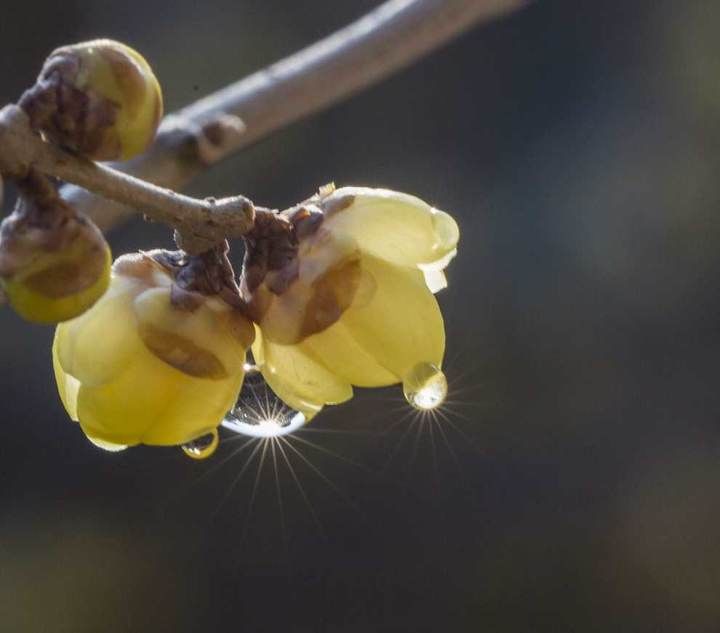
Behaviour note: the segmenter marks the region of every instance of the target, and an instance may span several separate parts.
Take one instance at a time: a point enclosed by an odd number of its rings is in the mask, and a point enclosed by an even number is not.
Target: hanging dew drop
[[[219,444],[219,435],[217,430],[213,429],[211,432],[182,445],[182,449],[185,454],[192,459],[201,460],[209,457],[214,454]]]
[[[287,435],[297,430],[305,424],[306,418],[302,413],[290,408],[279,399],[264,381],[261,374],[257,371],[246,374],[242,390],[238,398],[236,405],[226,416],[222,423],[223,427],[233,432],[250,437],[263,438],[271,438]]]
[[[436,365],[429,363],[419,363],[403,378],[403,390],[405,398],[410,405],[419,410],[431,410],[441,405],[446,399],[448,387],[445,375]]]

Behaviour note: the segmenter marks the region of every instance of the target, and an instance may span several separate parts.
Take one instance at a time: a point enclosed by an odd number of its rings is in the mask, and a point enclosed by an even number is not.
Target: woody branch
[[[175,227],[197,251],[229,238],[242,236],[252,228],[257,209],[243,195],[222,199],[195,199],[176,192],[216,161],[305,116],[310,115],[377,82],[413,62],[477,24],[485,22],[525,5],[527,0],[390,0],[345,28],[279,62],[167,116],[151,149],[143,155],[124,164],[100,165],[43,141],[30,127],[23,110],[11,104],[0,111],[0,173],[9,178],[22,178],[30,168],[76,186],[65,187],[62,194],[73,206],[93,218],[100,227],[107,230],[135,211]]]

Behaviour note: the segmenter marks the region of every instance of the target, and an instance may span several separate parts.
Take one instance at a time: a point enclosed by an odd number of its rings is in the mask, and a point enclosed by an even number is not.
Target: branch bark
[[[10,105],[0,110],[0,172],[18,179],[24,178],[32,168],[46,174],[95,192],[107,199],[142,210],[148,217],[179,229],[187,239],[199,241],[203,245],[222,242],[228,237],[241,237],[253,227],[255,213],[254,205],[246,198],[239,196],[217,200],[212,198],[201,200],[182,195],[170,189],[165,189],[127,174],[78,156],[43,140],[31,129],[28,115],[18,106]]]
[[[113,167],[171,189],[181,189],[211,164],[293,122],[327,107],[381,80],[412,63],[475,25],[489,21],[527,4],[529,0],[389,0],[357,21],[307,48],[211,95],[166,118],[151,149],[141,157]],[[105,230],[124,220],[133,211],[124,204],[110,202],[78,187],[66,187],[63,194],[72,204],[89,215]],[[238,125],[238,116],[245,126]]]

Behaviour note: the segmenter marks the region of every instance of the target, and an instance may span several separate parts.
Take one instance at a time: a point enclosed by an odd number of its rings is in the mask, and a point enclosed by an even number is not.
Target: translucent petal
[[[258,335],[252,349],[256,360],[260,365],[263,376],[278,397],[291,407],[301,411],[308,417],[312,416],[325,404],[336,404],[352,398],[353,392],[351,385],[337,376],[297,345],[283,345],[272,342]]]
[[[398,381],[419,362],[428,362],[440,366],[444,353],[445,336],[442,316],[434,296],[428,289],[421,271],[393,265],[384,260],[367,255],[363,259],[363,268],[375,277],[377,286],[375,294],[368,304],[352,307],[345,312],[341,320],[356,342],[373,358],[395,376]]]
[[[59,325],[56,330],[55,345],[59,364],[65,372],[76,378],[85,385],[98,385],[108,381],[123,370],[130,361],[134,350],[127,342],[137,338],[135,333],[136,325],[131,309],[134,285],[113,282],[113,286],[92,309],[77,318]]]
[[[430,291],[434,294],[447,287],[447,279],[445,275],[444,270],[449,263],[457,255],[457,249],[454,249],[439,260],[426,264],[418,264],[418,266],[423,272],[426,284]]]
[[[355,340],[342,318],[339,322],[319,334],[309,337],[299,344],[301,348],[305,349],[322,363],[328,369],[351,384],[360,387],[375,387],[398,383],[398,378],[384,367]]]
[[[299,257],[299,278],[308,285],[314,282],[329,270],[352,257],[360,255],[360,248],[353,236],[338,232],[322,229],[316,233],[301,240],[298,253]]]
[[[177,309],[170,304],[170,286],[148,290],[146,285],[154,279],[116,273],[107,295],[90,311],[78,319],[58,327],[53,350],[53,360],[60,396],[71,417],[79,421],[86,435],[95,443],[121,445],[144,443],[163,445],[180,444],[215,429],[236,400],[244,375],[245,348],[254,334],[252,324],[221,301],[207,298],[195,308]],[[216,360],[222,371],[200,376],[179,369],[151,352],[140,334],[146,322],[156,323],[160,328],[180,333],[187,345],[179,351],[194,350],[215,359],[204,347],[210,348],[221,360]],[[161,342],[166,343],[176,341],[170,335]]]
[[[147,351],[140,342],[141,348],[124,372],[107,383],[96,386],[81,385],[78,397],[78,417],[86,435],[116,444],[133,445],[140,443],[143,436],[169,407],[177,396],[182,385],[182,374],[163,363]]]
[[[243,374],[242,367],[225,380],[212,380],[188,376],[158,359],[140,343],[141,349],[134,356],[133,361],[123,373],[104,385],[93,387],[81,386],[78,399],[78,413],[82,428],[88,436],[115,444],[132,445],[140,443],[159,445],[177,445],[210,431],[217,426],[234,403],[242,384]]]
[[[244,372],[241,370],[221,382],[183,376],[177,395],[159,417],[148,429],[141,439],[145,444],[172,445],[181,444],[210,432],[220,424],[226,414],[234,405],[243,383]]]
[[[434,294],[447,287],[448,284],[446,276],[444,272],[439,270],[423,270],[422,271],[427,288]]]
[[[56,333],[52,349],[53,369],[60,398],[63,405],[72,420],[78,421],[77,410],[77,399],[80,386],[80,382],[76,379],[64,371],[60,365],[57,352],[57,342],[58,338]]]
[[[124,450],[129,447],[125,445],[119,444],[115,444],[92,436],[86,435],[89,442],[101,449],[110,452],[119,452]]]
[[[332,201],[354,196],[353,202],[348,206],[338,205],[337,210],[331,210],[323,223],[324,227],[336,234],[345,234],[355,239],[362,250],[387,261],[406,266],[437,262],[456,249],[459,237],[458,225],[450,215],[429,205],[416,197],[388,190],[354,187],[345,187],[337,190],[323,202],[332,208]]]
[[[273,375],[269,373],[263,375],[264,379],[275,394],[281,400],[290,408],[303,414],[306,422],[308,422],[322,410],[324,403],[317,401],[310,401],[302,397],[294,390],[292,386],[282,380],[278,374]]]

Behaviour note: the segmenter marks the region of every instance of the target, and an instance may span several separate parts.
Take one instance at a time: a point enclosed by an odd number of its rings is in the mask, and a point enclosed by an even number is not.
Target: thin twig
[[[303,117],[323,109],[383,79],[412,63],[475,25],[489,21],[527,4],[529,0],[390,0],[345,28],[273,65],[200,100],[166,119],[152,148],[141,157],[116,167],[162,186],[177,190],[182,188],[212,163]],[[79,188],[68,188],[63,195],[93,218],[101,228],[108,229],[124,219],[131,210],[119,204],[112,204]],[[244,131],[237,123],[238,116],[244,124]]]
[[[248,199],[238,196],[217,200],[213,199],[199,200],[157,186],[101,164],[85,159],[44,141],[31,129],[28,116],[19,106],[10,105],[0,110],[0,172],[15,178],[23,178],[31,167],[43,173],[77,185],[107,198],[139,210],[152,219],[163,222],[204,240],[210,244],[223,241],[227,237],[239,237],[247,233],[254,223],[254,206]]]

